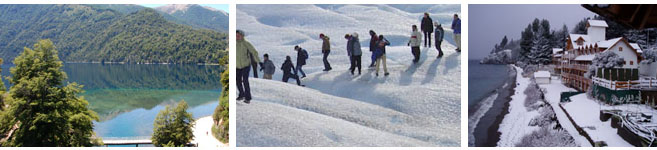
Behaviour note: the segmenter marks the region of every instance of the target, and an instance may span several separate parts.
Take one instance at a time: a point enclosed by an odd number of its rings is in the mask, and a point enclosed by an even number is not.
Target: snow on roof
[[[597,43],[598,45],[598,47],[604,48],[608,48],[613,45],[620,41],[621,37],[616,38],[603,41],[601,41]]]
[[[538,71],[534,73],[534,77],[537,78],[544,77],[548,77],[548,78],[550,77],[550,73],[547,71]]]
[[[643,52],[640,46],[636,43],[630,43],[630,46],[637,50],[637,53],[642,53]]]
[[[554,54],[555,54],[564,50],[561,48],[554,48],[552,49],[553,53]]]
[[[554,57],[562,57],[562,54],[555,54]]]
[[[589,26],[604,27],[608,27],[607,23],[605,21],[601,20],[588,20],[588,22]]]
[[[578,34],[570,34],[571,41],[568,41],[574,46],[572,47],[577,47],[577,43],[575,41],[580,38],[581,38],[585,41],[589,41],[589,39],[588,35]]]
[[[576,57],[575,60],[578,61],[592,61],[595,56],[596,55],[590,54],[588,55],[581,55]]]

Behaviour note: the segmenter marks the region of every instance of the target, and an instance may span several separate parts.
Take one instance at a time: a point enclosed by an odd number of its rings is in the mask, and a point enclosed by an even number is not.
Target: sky
[[[520,38],[521,31],[536,18],[541,19],[547,19],[550,23],[552,30],[556,30],[561,29],[564,23],[571,32],[572,28],[581,20],[587,17],[592,17],[596,15],[577,4],[558,5],[536,4],[470,4],[468,10],[469,10],[468,19],[468,41],[469,59],[480,59],[489,54],[495,44],[499,43],[505,35],[510,39],[516,40]]]
[[[225,4],[198,4],[198,5],[211,7],[217,9],[225,11],[225,12],[229,12],[229,5]],[[165,5],[167,4],[139,4],[146,7],[148,7],[153,8]]]

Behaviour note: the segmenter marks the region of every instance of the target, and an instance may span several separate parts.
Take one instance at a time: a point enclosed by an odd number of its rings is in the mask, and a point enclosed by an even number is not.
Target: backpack
[[[308,55],[307,51],[304,49],[302,49],[302,55],[304,59],[308,59],[309,56]]]

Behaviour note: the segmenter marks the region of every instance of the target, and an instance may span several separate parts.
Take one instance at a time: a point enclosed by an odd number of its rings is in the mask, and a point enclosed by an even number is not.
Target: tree
[[[221,81],[223,87],[221,96],[219,100],[219,105],[217,106],[213,115],[213,119],[215,124],[213,126],[213,132],[214,136],[218,138],[221,141],[225,143],[228,142],[229,136],[229,129],[228,131],[229,125],[229,105],[228,100],[229,86],[229,72],[227,68],[222,74]]]
[[[534,38],[532,40],[532,46],[529,54],[528,52],[527,56],[529,64],[546,64],[550,62],[551,60],[551,55],[552,51],[549,49],[551,49],[549,39],[544,36],[544,30],[540,29],[538,33],[534,34]]]
[[[69,83],[64,86],[63,83],[67,77],[61,68],[62,64],[57,55],[57,51],[50,40],[41,40],[34,45],[33,49],[25,48],[21,54],[15,58],[13,62],[16,65],[10,69],[12,75],[9,79],[10,83],[14,85],[9,89],[9,98],[7,101],[8,109],[4,111],[0,114],[0,122],[7,125],[3,125],[1,130],[3,135],[8,135],[4,133],[13,133],[3,138],[2,146],[49,146],[53,147],[70,146],[92,146],[97,141],[93,138],[95,135],[93,131],[93,120],[99,121],[98,117],[94,111],[88,109],[88,102],[81,97],[76,96],[82,92],[82,86],[75,83]]]
[[[588,22],[589,19],[591,19],[587,17],[587,18],[582,19],[581,21],[577,23],[573,29],[572,33],[575,34],[587,34],[587,31],[586,26]]]
[[[615,53],[611,51],[604,51],[604,52],[596,54],[592,61],[592,64],[589,66],[587,74],[585,74],[585,77],[590,78],[594,75],[595,75],[598,68],[602,68],[607,69],[611,68],[622,67],[625,62],[624,58],[621,57]]]
[[[534,36],[534,34],[532,30],[532,26],[530,23],[525,29],[525,30],[521,32],[520,47],[521,48],[519,54],[520,56],[518,57],[519,61],[523,61],[523,62],[527,60],[527,55],[530,51],[532,46],[532,39]]]
[[[154,122],[153,135],[151,139],[155,146],[178,147],[184,146],[192,140],[194,136],[192,129],[195,124],[193,119],[192,114],[187,112],[188,104],[182,99],[177,105],[174,109],[169,105],[166,106],[164,110],[160,111],[156,117]]]
[[[0,112],[1,111],[4,109],[5,105],[4,104],[4,94],[6,91],[6,87],[5,89],[4,83],[1,78],[2,78],[0,74]],[[4,63],[3,62],[3,59],[0,58],[0,64]],[[0,72],[1,74],[2,70],[0,68]],[[1,125],[0,127],[1,129]]]

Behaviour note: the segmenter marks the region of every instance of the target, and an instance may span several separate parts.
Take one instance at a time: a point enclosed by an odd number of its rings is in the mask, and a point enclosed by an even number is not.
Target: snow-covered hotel
[[[625,82],[627,78],[631,78],[638,77],[638,67],[642,51],[637,43],[629,43],[626,38],[620,37],[607,40],[605,37],[606,33],[607,23],[601,20],[589,20],[587,23],[587,34],[572,34],[568,35],[566,46],[564,52],[559,52],[559,50],[554,50],[555,54],[555,58],[559,58],[562,60],[557,63],[557,67],[560,72],[563,83],[584,92],[590,87],[591,79],[585,77],[589,67],[592,63],[592,61],[596,54],[606,51],[612,51],[621,57],[625,60],[624,65],[620,68],[615,69],[613,73],[609,70],[600,72],[597,73],[603,76],[606,75],[613,75],[613,80],[620,76]]]

